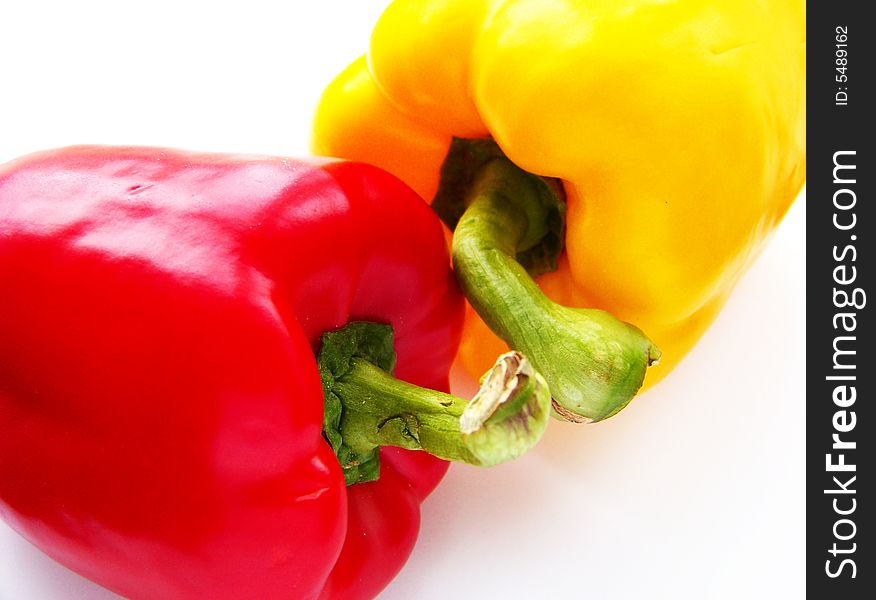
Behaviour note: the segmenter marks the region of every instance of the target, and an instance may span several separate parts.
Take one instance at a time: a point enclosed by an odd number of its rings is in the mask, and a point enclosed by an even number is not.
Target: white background
[[[582,427],[553,422],[541,446],[520,461],[489,470],[457,465],[423,507],[423,524],[418,545],[405,569],[381,597],[388,600],[448,598],[744,599],[803,598],[804,482],[804,200],[799,199],[771,244],[743,280],[715,325],[672,376],[607,423]],[[357,0],[309,2],[167,2],[80,2],[7,2],[0,5],[0,163],[30,151],[78,143],[161,145],[199,150],[306,155],[312,109],[324,84],[366,47],[369,32],[384,3]],[[116,597],[57,565],[0,523],[0,600],[105,600]],[[457,389],[470,387],[457,376]]]

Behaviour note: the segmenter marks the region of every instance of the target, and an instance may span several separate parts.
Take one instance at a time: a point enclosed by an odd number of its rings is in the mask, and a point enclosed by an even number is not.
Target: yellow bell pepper
[[[667,375],[710,325],[741,274],[756,256],[801,189],[805,173],[805,8],[803,0],[396,0],[376,24],[368,54],[356,61],[326,89],[316,115],[313,147],[316,153],[369,162],[393,172],[426,198],[435,197],[442,164],[454,138],[492,138],[514,165],[526,172],[562,181],[566,204],[565,248],[555,270],[537,278],[542,292],[561,305],[602,309],[646,331],[663,352],[659,368],[648,369],[647,386]],[[472,373],[484,372],[503,345],[470,310],[460,358]],[[628,399],[613,406],[567,408],[593,421],[615,413]],[[646,344],[644,357],[651,363],[658,353]],[[545,373],[555,397],[558,385]]]

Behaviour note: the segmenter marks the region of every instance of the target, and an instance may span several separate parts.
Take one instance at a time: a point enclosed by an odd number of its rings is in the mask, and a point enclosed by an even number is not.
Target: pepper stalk
[[[377,479],[379,475],[379,447],[394,446],[412,450],[422,450],[440,458],[482,466],[490,466],[516,458],[536,444],[544,433],[550,412],[550,393],[544,380],[518,351],[501,355],[495,365],[482,379],[481,388],[470,403],[453,395],[423,388],[392,377],[395,358],[391,326],[365,322],[353,322],[340,330],[324,334],[318,360],[325,398],[324,435],[337,455],[348,485]]]
[[[661,352],[642,331],[602,310],[563,307],[543,294],[532,277],[554,269],[563,245],[565,206],[560,182],[528,173],[511,162],[491,139],[468,140],[454,139],[442,169],[439,189],[432,206],[454,232],[452,254],[454,268],[466,298],[485,322],[509,346],[524,353],[548,383],[553,396],[553,408],[560,417],[573,422],[599,421],[615,414],[630,402],[643,383],[647,368],[657,362]]]

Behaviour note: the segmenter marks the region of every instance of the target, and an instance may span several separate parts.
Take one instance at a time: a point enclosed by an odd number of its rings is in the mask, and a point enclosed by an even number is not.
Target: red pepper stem
[[[471,304],[488,326],[511,347],[524,353],[547,381],[553,395],[555,410],[565,419],[580,422],[598,421],[615,414],[629,402],[641,386],[648,366],[655,363],[660,355],[659,350],[640,330],[601,310],[568,308],[557,304],[545,296],[517,259],[518,253],[536,244],[547,231],[546,207],[540,196],[544,188],[536,190],[536,179],[502,156],[484,163],[466,194],[466,207],[455,228],[452,253],[454,268],[463,291]]]
[[[513,352],[502,356],[483,381],[483,385],[473,400],[469,402],[455,396],[424,388],[399,380],[364,359],[354,358],[349,371],[335,381],[332,390],[341,400],[344,407],[340,430],[345,442],[353,448],[372,448],[378,446],[395,446],[413,450],[423,450],[440,458],[482,466],[491,466],[517,457],[533,446],[544,432],[550,410],[550,395],[543,381],[519,353]]]
[[[550,393],[543,379],[519,352],[510,352],[501,356],[491,370],[484,376],[480,390],[470,402],[446,393],[420,387],[397,379],[391,375],[395,359],[391,326],[365,322],[354,322],[339,330],[324,334],[318,360],[325,397],[325,414],[323,432],[338,457],[348,485],[377,479],[379,475],[379,447],[390,446],[426,451],[442,459],[459,461],[481,466],[489,466],[515,458],[530,449],[543,436],[551,410]]]

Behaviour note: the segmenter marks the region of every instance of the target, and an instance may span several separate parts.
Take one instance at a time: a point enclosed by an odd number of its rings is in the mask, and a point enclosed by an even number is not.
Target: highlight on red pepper
[[[30,155],[0,168],[0,515],[17,531],[60,563],[131,599],[366,598],[376,595],[403,566],[417,535],[420,504],[444,474],[447,463],[434,456],[486,465],[515,457],[539,440],[550,412],[550,393],[524,357],[514,353],[501,357],[471,404],[444,393],[461,331],[463,302],[451,273],[441,224],[412,190],[391,175],[365,164],[195,153],[150,148],[82,146]]]

